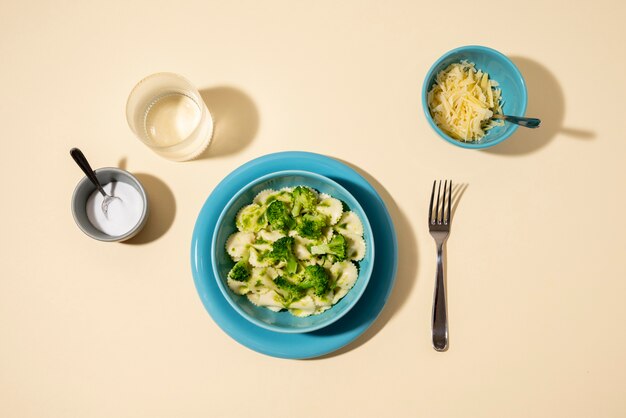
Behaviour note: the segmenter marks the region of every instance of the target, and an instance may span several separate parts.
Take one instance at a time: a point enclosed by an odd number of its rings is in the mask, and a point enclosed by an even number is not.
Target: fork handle
[[[493,117],[497,119],[502,119],[507,121],[511,123],[517,124],[517,125],[529,128],[537,128],[541,125],[541,120],[537,118],[519,117],[515,116],[503,115],[494,115]]]
[[[432,333],[433,347],[438,351],[445,351],[448,345],[448,327],[447,314],[446,293],[444,280],[443,259],[443,244],[437,246],[437,271],[433,305],[432,328]]]

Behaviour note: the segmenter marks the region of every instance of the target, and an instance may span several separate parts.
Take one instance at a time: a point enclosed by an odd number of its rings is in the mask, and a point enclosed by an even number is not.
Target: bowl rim
[[[469,143],[456,140],[450,137],[439,128],[430,114],[427,102],[427,96],[429,88],[428,82],[433,76],[436,68],[446,59],[452,55],[470,50],[478,51],[484,53],[495,55],[509,64],[512,69],[515,76],[521,84],[523,88],[522,103],[522,111],[520,115],[515,116],[524,116],[527,109],[528,96],[526,83],[519,69],[512,60],[502,53],[492,48],[478,45],[466,45],[449,50],[433,63],[427,73],[424,79],[422,89],[422,107],[427,120],[432,128],[440,137],[448,142],[460,147],[468,149],[483,149],[492,147],[502,142],[507,139],[516,132],[519,126],[515,126],[508,133],[493,141],[482,143]]]
[[[358,302],[367,288],[373,271],[375,248],[373,232],[365,211],[355,197],[341,185],[328,177],[310,171],[300,170],[283,170],[266,174],[250,182],[236,193],[223,208],[216,222],[211,242],[211,268],[219,289],[226,300],[237,313],[250,322],[267,330],[283,333],[305,333],[315,331],[330,325],[338,320],[348,313]],[[356,206],[365,217],[362,221],[365,230],[371,241],[367,243],[371,250],[372,261],[369,265],[366,275],[361,276],[362,271],[360,268],[358,280],[366,281],[356,294],[356,298],[338,314],[319,324],[301,328],[285,328],[273,325],[259,320],[245,312],[232,298],[231,291],[223,282],[218,270],[216,253],[217,249],[217,238],[219,227],[223,222],[227,211],[244,192],[257,184],[272,178],[286,176],[293,176],[298,175],[312,177],[329,184],[352,198]],[[354,288],[348,292],[353,292]]]

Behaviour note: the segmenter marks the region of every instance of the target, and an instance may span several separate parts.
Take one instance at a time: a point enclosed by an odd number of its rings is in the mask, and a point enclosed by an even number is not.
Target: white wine
[[[156,98],[148,107],[145,114],[144,126],[147,138],[157,147],[168,147],[178,144],[188,138],[197,127],[201,120],[202,116],[202,110],[196,102],[191,98],[183,94],[176,93],[172,93]]]

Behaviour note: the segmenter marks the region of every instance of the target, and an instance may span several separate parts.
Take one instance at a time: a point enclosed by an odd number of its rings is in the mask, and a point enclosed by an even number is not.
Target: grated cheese
[[[491,119],[494,114],[502,114],[501,103],[501,92],[496,81],[490,79],[488,74],[476,69],[474,64],[467,61],[462,61],[458,63],[454,63],[438,73],[434,84],[426,97],[431,115],[436,124],[447,134],[455,139],[467,142],[477,141],[484,137],[488,130],[496,126],[502,126],[505,122]]]

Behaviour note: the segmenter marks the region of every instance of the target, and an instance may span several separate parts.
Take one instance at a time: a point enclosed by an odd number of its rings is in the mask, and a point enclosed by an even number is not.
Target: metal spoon
[[[101,208],[106,217],[107,216],[109,204],[115,199],[120,199],[119,197],[107,195],[96,176],[94,172],[86,158],[80,149],[76,148],[72,148],[70,151],[70,155],[92,183],[96,186],[97,190],[103,195],[104,199],[101,205]]]
[[[518,117],[498,114],[494,114],[491,118],[497,119],[501,119],[511,123],[517,124],[517,125],[529,128],[537,128],[541,125],[541,120],[537,118]]]

